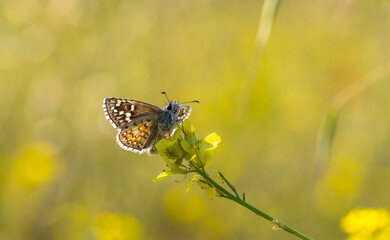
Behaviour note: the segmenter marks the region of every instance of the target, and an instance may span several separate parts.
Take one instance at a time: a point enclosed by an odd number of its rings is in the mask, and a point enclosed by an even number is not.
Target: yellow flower
[[[136,219],[131,216],[127,215],[120,215],[112,213],[103,213],[97,217],[94,224],[95,228],[95,233],[99,240],[135,240],[140,239],[141,232],[141,228],[139,223]]]
[[[37,185],[50,180],[53,178],[56,168],[56,160],[54,156],[53,149],[50,145],[43,143],[35,143],[25,147],[21,151],[18,158],[16,158],[11,172],[12,180],[15,184],[24,187],[36,187]]]
[[[167,178],[171,175],[172,175],[172,172],[170,171],[164,171],[158,175],[154,180],[153,178],[153,182],[158,182],[163,180]]]
[[[221,138],[218,134],[214,133],[213,133],[209,135],[203,140],[209,144],[213,145],[213,149],[216,148],[217,145],[221,142]]]
[[[376,231],[380,230],[389,224],[390,217],[389,212],[385,209],[372,209],[368,208],[366,209],[354,209],[349,212],[345,217],[341,219],[340,226],[343,231],[349,234],[354,235],[366,235],[364,236],[370,235]],[[350,239],[358,238],[358,236],[349,238]]]

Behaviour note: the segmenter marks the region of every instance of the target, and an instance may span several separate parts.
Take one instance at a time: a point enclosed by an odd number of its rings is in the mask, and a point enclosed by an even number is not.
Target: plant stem
[[[208,181],[216,188],[222,192],[225,196],[224,197],[229,199],[239,204],[260,216],[275,224],[276,225],[278,229],[282,229],[292,234],[301,239],[308,240],[312,240],[312,239],[299,232],[285,224],[281,222],[269,215],[261,211],[249,204],[245,201],[236,196],[235,196],[220,185],[217,183],[205,173],[200,169],[194,165],[195,164],[190,163],[191,165],[196,171],[199,174]]]
[[[230,182],[226,179],[222,173],[218,171],[218,173],[221,177],[227,184],[230,188],[235,194],[238,199],[239,197],[239,196],[234,186],[230,184]]]

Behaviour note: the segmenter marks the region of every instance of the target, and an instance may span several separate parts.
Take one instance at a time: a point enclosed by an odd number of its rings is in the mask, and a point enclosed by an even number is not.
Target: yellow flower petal
[[[171,172],[169,171],[165,171],[161,173],[154,179],[153,178],[153,182],[158,182],[163,180],[167,178],[174,173]]]
[[[215,198],[216,196],[216,190],[213,186],[213,188],[209,188],[207,191],[207,196],[211,199]]]
[[[202,177],[199,175],[194,175],[194,177],[193,175],[188,183],[186,190],[186,192],[190,192],[189,191],[193,183],[199,181],[199,179]]]
[[[221,138],[218,134],[214,133],[213,133],[209,135],[204,139],[207,143],[214,145],[216,145],[221,142]]]

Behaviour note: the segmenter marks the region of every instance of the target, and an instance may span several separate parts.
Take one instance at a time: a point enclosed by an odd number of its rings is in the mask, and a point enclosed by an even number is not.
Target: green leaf
[[[193,152],[193,148],[191,146],[188,142],[189,141],[184,140],[183,139],[180,143],[181,148],[185,151],[190,154]]]
[[[185,153],[180,146],[180,143],[181,139],[176,139],[168,143],[168,147],[166,148],[165,148],[164,152],[167,156],[167,157],[171,159],[175,159],[182,158],[183,157]]]
[[[165,139],[162,139],[156,143],[155,146],[160,153],[164,152],[166,148],[168,148],[170,146],[170,142],[169,141]]]
[[[176,159],[174,163],[176,167],[177,166],[181,166],[183,161],[183,158],[178,158],[180,159]]]
[[[184,152],[181,146],[181,144],[182,140],[180,139],[176,139],[172,145],[173,146],[169,149],[173,152],[179,157],[181,157],[187,152]]]
[[[171,169],[175,168],[175,166],[171,161],[169,157],[164,153],[161,154],[161,155],[165,162],[168,168],[169,167]]]
[[[177,127],[172,137],[172,140],[176,140],[176,139],[180,138],[181,134],[183,133],[179,127]]]
[[[153,182],[158,182],[163,180],[167,178],[171,175],[174,174],[170,171],[164,171],[158,175],[154,180],[153,178]]]
[[[183,124],[182,124],[184,131],[186,134],[190,134],[190,133],[194,132],[194,128],[189,119],[185,119],[187,120],[184,120]]]

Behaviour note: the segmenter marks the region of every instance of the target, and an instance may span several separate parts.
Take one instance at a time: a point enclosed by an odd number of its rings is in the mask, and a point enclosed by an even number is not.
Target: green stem
[[[230,188],[235,194],[238,199],[239,197],[239,196],[234,186],[230,184],[230,182],[226,179],[222,173],[218,171],[218,173],[221,177],[227,184]]]
[[[278,228],[282,229],[292,234],[301,239],[308,240],[312,240],[312,239],[299,232],[285,224],[281,222],[269,215],[259,210],[238,197],[235,196],[228,191],[217,183],[206,174],[203,172],[197,167],[194,164],[190,163],[191,165],[196,171],[199,174],[208,181],[225,195],[224,197],[229,199],[239,204],[260,216],[275,224]]]

